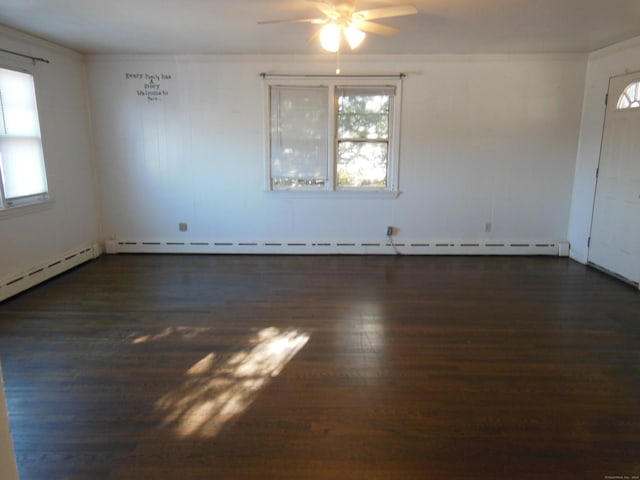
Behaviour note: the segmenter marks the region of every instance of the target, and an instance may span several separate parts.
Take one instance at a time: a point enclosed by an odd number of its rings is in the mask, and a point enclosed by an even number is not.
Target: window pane
[[[342,90],[338,98],[338,137],[342,139],[387,139],[389,136],[389,96],[377,94],[349,93]]]
[[[37,111],[33,78],[30,74],[4,69],[0,70],[0,101],[2,109],[2,130],[0,134],[11,135],[26,135],[40,137],[40,132]]]
[[[337,173],[339,187],[366,187],[385,188],[387,184],[388,146],[387,142],[358,142],[340,141],[338,147]]]
[[[389,135],[389,119],[388,114],[381,115],[373,114],[340,114],[338,118],[338,132],[339,138],[348,139],[387,139]]]
[[[625,109],[630,108],[631,103],[624,93],[620,98],[617,105],[617,109]]]
[[[10,135],[39,137],[40,136],[37,112],[27,109],[14,107],[5,109],[5,114],[4,118],[6,126],[6,134]]]
[[[324,87],[301,88],[283,87],[272,87],[271,92],[271,153],[271,175],[273,180],[293,179],[297,182],[290,182],[289,186],[304,186],[306,182],[325,181],[328,177],[328,89]],[[285,184],[276,182],[281,186]]]
[[[39,194],[47,192],[47,186],[41,144],[38,139],[18,138],[1,138],[0,143],[0,165],[2,169],[2,178],[6,199]]]
[[[339,95],[338,103],[339,113],[375,113],[373,114],[389,113],[389,95],[358,93],[348,93],[348,91],[342,91]]]
[[[617,109],[640,108],[640,82],[634,82],[626,87],[624,91],[619,98],[617,105]]]

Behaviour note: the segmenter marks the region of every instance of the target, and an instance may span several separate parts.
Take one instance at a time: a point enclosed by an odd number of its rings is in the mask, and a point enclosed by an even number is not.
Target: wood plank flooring
[[[0,305],[0,353],[21,480],[135,479],[598,479],[640,476],[640,294],[631,287],[564,258],[534,257],[186,256],[121,255],[102,257]]]

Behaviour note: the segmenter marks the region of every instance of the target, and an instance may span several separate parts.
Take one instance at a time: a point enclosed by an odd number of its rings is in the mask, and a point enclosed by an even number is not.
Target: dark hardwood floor
[[[637,290],[567,259],[544,257],[176,256],[105,256],[0,304],[0,355],[21,480],[118,479],[598,479],[640,476],[640,294]]]

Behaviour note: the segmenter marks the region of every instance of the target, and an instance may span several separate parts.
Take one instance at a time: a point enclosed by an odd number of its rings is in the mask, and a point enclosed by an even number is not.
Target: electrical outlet
[[[392,236],[394,232],[394,227],[392,226],[388,226],[386,230],[386,235],[388,236]]]
[[[485,225],[485,232],[487,233],[491,232],[492,228],[492,226],[491,222],[486,222]]]
[[[183,232],[188,230],[188,224],[185,222],[180,222],[178,226],[179,227],[179,231]]]

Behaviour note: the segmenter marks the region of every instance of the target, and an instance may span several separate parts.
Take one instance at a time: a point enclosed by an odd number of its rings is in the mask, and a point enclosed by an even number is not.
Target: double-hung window
[[[47,199],[48,192],[33,76],[29,73],[0,67],[0,210],[43,201]]]
[[[300,80],[289,83],[278,83],[277,79],[267,85],[268,105],[268,121],[267,182],[269,191],[305,191],[398,192],[398,179],[400,80],[382,82],[378,79],[361,79],[323,78],[321,85]]]

